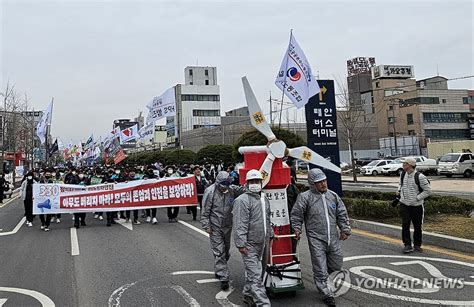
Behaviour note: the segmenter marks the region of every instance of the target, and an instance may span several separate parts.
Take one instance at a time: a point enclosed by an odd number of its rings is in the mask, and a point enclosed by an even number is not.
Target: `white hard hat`
[[[249,171],[248,171],[246,175],[246,181],[258,179],[256,180],[263,180],[262,174],[257,170],[253,169]]]

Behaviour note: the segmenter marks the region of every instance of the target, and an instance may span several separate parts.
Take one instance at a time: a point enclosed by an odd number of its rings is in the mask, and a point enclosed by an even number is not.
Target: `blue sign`
[[[309,102],[305,105],[305,109],[307,125],[307,144],[309,148],[330,161],[337,166],[340,166],[339,146],[338,141],[337,120],[334,84],[334,80],[317,80],[321,89],[320,93],[310,98]],[[342,197],[342,187],[341,174],[328,170],[323,170],[327,176],[328,188]],[[317,167],[310,164],[311,168]]]

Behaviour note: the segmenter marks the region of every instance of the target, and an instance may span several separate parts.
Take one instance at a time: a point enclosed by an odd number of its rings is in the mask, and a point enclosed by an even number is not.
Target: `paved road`
[[[109,227],[88,215],[87,226],[77,230],[78,250],[72,249],[75,244],[71,229],[72,223],[70,215],[65,215],[61,224],[53,224],[49,233],[40,231],[39,219],[35,220],[33,228],[16,227],[23,216],[22,204],[18,199],[0,209],[0,271],[0,306],[41,306],[40,301],[46,306],[52,302],[57,306],[228,306],[241,303],[241,292],[244,278],[242,261],[234,247],[230,263],[233,292],[220,293],[219,284],[213,281],[213,264],[207,236],[191,227],[200,225],[182,210],[180,214],[181,222],[169,224],[166,220],[166,210],[158,210],[159,220],[158,225],[145,224],[133,226],[133,230],[120,225]],[[401,255],[399,241],[380,236],[377,240],[362,232],[356,232],[344,245],[345,267],[350,270],[351,284],[361,283],[360,288],[352,289],[337,299],[339,304],[345,306],[408,306],[444,303],[449,304],[469,301],[474,305],[474,255],[455,254],[429,247],[423,254],[413,254],[407,257]],[[449,290],[426,285],[425,287],[376,290],[360,278],[365,274],[382,277],[404,274],[420,278],[441,274],[451,278],[463,278],[469,282],[460,289]],[[304,284],[306,289],[297,293],[296,297],[283,297],[271,299],[274,306],[321,306],[320,295],[315,291],[306,239],[304,237],[300,246]]]

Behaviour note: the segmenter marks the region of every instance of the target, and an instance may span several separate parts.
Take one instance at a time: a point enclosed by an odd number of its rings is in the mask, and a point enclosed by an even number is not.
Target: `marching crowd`
[[[240,180],[238,172],[231,166],[227,167],[206,165],[161,166],[156,164],[147,166],[102,167],[68,168],[63,170],[58,168],[28,172],[22,181],[21,192],[28,226],[33,226],[32,199],[32,185],[37,182],[88,185],[102,183],[116,183],[142,179],[173,177],[195,176],[198,198],[198,205],[201,211],[200,222],[203,229],[209,234],[211,251],[214,257],[215,276],[221,283],[222,290],[228,290],[231,275],[228,264],[230,253],[232,234],[235,246],[242,255],[245,271],[244,302],[251,306],[271,306],[262,278],[268,259],[268,247],[271,240],[279,240],[274,234],[271,222],[270,202],[262,191],[262,173],[257,170],[247,171],[245,180]],[[350,236],[351,229],[346,208],[340,197],[328,188],[326,174],[318,168],[309,170],[308,177],[309,190],[300,193],[295,184],[296,173],[290,162],[291,169],[292,182],[287,188],[287,203],[291,227],[294,234],[293,250],[302,233],[304,225],[310,253],[314,280],[316,287],[323,296],[323,302],[329,306],[335,306],[334,292],[328,280],[329,274],[342,270],[343,256],[341,242]],[[415,171],[416,163],[413,159],[406,159],[403,164],[406,176],[402,175],[399,190],[401,211],[403,216],[403,241],[405,245],[404,253],[413,251],[408,230],[411,222],[415,225],[415,250],[421,251],[421,226],[419,208],[422,210],[423,199],[432,194],[426,178]],[[106,212],[106,225],[111,226],[120,218],[140,225],[138,209],[132,211]],[[48,230],[53,219],[60,224],[61,215],[40,215],[41,229]],[[157,224],[157,209],[142,210],[141,217],[146,219],[147,223]],[[73,218],[75,228],[86,226],[86,213],[75,213]],[[180,207],[167,208],[168,222],[177,222]],[[197,220],[197,206],[186,207],[187,214],[192,214],[193,220]],[[93,214],[95,219],[103,220],[102,212],[98,212]],[[246,182],[241,187],[240,182]]]

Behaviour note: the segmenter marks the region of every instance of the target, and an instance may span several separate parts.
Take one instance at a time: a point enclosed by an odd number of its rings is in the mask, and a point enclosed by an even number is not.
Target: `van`
[[[454,175],[462,175],[467,178],[471,178],[474,168],[474,155],[471,153],[450,153],[441,157],[438,164],[438,175],[446,175],[447,177],[451,177]]]

